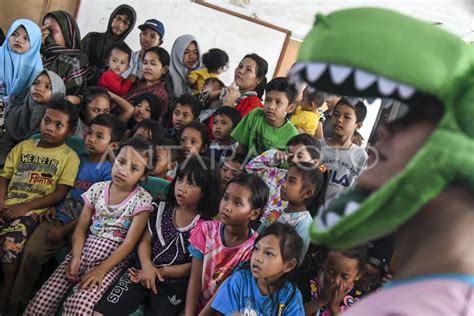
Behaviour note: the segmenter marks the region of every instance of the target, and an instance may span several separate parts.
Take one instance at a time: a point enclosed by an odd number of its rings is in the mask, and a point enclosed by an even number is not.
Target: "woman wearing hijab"
[[[122,4],[115,9],[110,16],[106,32],[102,33],[96,32],[89,32],[82,40],[82,51],[88,56],[90,65],[89,85],[96,85],[98,79],[107,67],[106,62],[108,51],[120,41],[124,41],[135,25],[136,19],[136,12],[130,5]]]
[[[21,103],[33,81],[43,69],[43,65],[40,54],[41,40],[41,29],[33,22],[26,19],[19,19],[14,22],[8,31],[6,39],[4,43],[0,48],[0,104],[8,112],[10,105],[16,105],[15,98]],[[0,125],[4,125],[2,121]]]
[[[176,39],[173,45],[171,53],[171,58],[170,75],[172,80],[174,96],[177,98],[183,94],[186,93],[192,94],[192,91],[187,82],[187,79],[189,72],[197,68],[200,63],[200,49],[196,38],[191,35],[182,35]]]
[[[47,105],[51,102],[63,99],[65,95],[65,88],[63,80],[55,73],[48,70],[43,70],[34,81],[26,98],[23,105],[14,106],[8,114],[8,118],[5,122],[5,133],[0,140],[0,165],[4,164],[6,157],[9,152],[15,145],[33,135],[39,133],[40,125],[43,116]]]
[[[43,28],[44,42],[41,50],[43,57],[44,67],[57,73],[64,81],[66,88],[67,95],[80,95],[86,87],[89,65],[87,56],[80,50],[81,46],[80,41],[80,32],[75,20],[67,11],[57,10],[46,14],[43,20]]]

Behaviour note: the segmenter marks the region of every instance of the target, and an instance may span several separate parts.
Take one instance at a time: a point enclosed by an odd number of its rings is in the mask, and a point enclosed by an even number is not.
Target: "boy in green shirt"
[[[266,86],[266,91],[263,109],[257,108],[251,111],[237,126],[231,134],[232,138],[239,143],[237,153],[245,154],[251,159],[270,149],[279,149],[284,148],[289,139],[299,133],[294,125],[286,118],[286,114],[292,112],[295,107],[294,100],[297,93],[295,88],[289,84],[286,78],[279,77],[270,81]]]

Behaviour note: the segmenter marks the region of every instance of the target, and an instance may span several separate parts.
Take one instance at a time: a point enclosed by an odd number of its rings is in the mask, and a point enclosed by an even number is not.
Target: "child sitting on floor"
[[[67,101],[60,100],[49,104],[41,122],[40,131],[42,137],[38,140],[28,139],[15,146],[8,155],[4,167],[0,173],[0,242],[2,246],[1,257],[4,279],[3,289],[0,293],[1,304],[8,304],[11,292],[20,262],[21,254],[26,241],[32,234],[39,222],[39,217],[47,208],[56,204],[63,200],[69,190],[74,184],[79,165],[79,159],[76,153],[64,143],[66,137],[70,135],[74,129],[78,116],[76,107]]]
[[[321,316],[338,315],[357,302],[366,292],[356,286],[356,282],[362,277],[365,271],[365,265],[367,261],[367,247],[363,245],[345,251],[333,250],[329,250],[323,264],[310,264],[306,261],[298,271],[299,278],[297,284],[302,293],[305,311],[305,315],[314,315]]]
[[[200,223],[191,233],[189,250],[192,256],[191,274],[186,297],[185,315],[194,315],[203,309],[203,313],[210,312],[210,305],[211,299],[223,281],[238,267],[245,262],[249,261],[255,240],[258,234],[250,228],[250,222],[258,219],[268,198],[268,189],[265,183],[256,175],[243,174],[231,180],[227,186],[219,206],[219,220],[208,221]]]
[[[234,108],[226,106],[223,106],[215,111],[213,116],[214,118],[212,128],[212,132],[214,139],[211,143],[206,154],[209,158],[217,164],[221,163],[224,158],[234,154],[237,148],[238,144],[232,139],[230,135],[233,130],[239,123],[241,119],[241,115],[239,111]]]
[[[4,164],[7,155],[16,144],[39,132],[41,122],[48,103],[64,99],[66,90],[62,79],[55,73],[48,70],[43,70],[36,78],[30,88],[29,93],[26,97],[23,104],[12,107],[9,112],[8,118],[5,122],[5,133],[0,139],[0,165]]]
[[[88,131],[84,140],[88,155],[81,156],[79,170],[74,185],[65,198],[57,207],[51,207],[52,211],[50,216],[46,215],[27,242],[25,246],[21,262],[12,292],[11,302],[19,302],[25,306],[32,297],[34,287],[42,272],[42,265],[48,262],[58,250],[67,245],[74,229],[84,204],[81,197],[94,183],[111,180],[111,174],[112,164],[107,160],[108,154],[118,147],[118,143],[122,138],[125,131],[125,124],[116,117],[110,114],[100,114],[92,120]]]
[[[298,134],[297,130],[294,126],[286,117],[287,113],[291,113],[295,106],[293,102],[296,95],[296,91],[294,87],[288,83],[287,78],[278,77],[269,82],[266,86],[266,93],[264,103],[264,109],[256,108],[246,115],[235,129],[231,133],[232,138],[240,144],[236,152],[246,154],[252,158],[261,154],[267,150],[274,148],[279,149],[283,148],[290,138]]]
[[[132,268],[125,272],[118,281],[100,301],[95,310],[104,315],[118,314],[127,315],[136,310],[139,305],[145,304],[145,315],[179,315],[185,305],[186,291],[191,265],[191,257],[187,249],[191,232],[193,228],[204,220],[208,220],[214,217],[218,202],[218,196],[214,193],[218,188],[218,178],[216,172],[212,169],[208,160],[203,160],[203,165],[198,158],[193,158],[178,170],[176,178],[169,186],[166,199],[153,203],[154,211],[148,223],[148,228],[144,233],[138,249],[141,269]],[[128,284],[125,291],[123,286],[124,282]]]
[[[287,144],[287,151],[280,151],[275,149],[271,149],[258,156],[249,162],[245,167],[246,171],[250,173],[257,173],[267,184],[270,191],[270,197],[268,202],[265,207],[264,212],[261,218],[261,227],[257,230],[261,231],[266,227],[272,224],[288,206],[288,202],[281,198],[281,187],[285,180],[288,171],[287,164],[290,165],[306,162],[313,164],[315,166],[319,164],[320,152],[320,146],[317,140],[307,134],[298,134],[290,139]]]
[[[220,287],[211,305],[213,310],[226,315],[234,315],[241,313],[240,315],[279,315],[283,316],[304,315],[303,304],[300,291],[290,282],[297,266],[299,265],[303,245],[301,239],[292,227],[286,224],[277,223],[266,229],[257,239],[251,256],[250,269],[235,271]]]
[[[50,315],[54,314],[64,298],[70,287],[74,287],[74,293],[65,300],[63,305],[65,314],[84,315],[91,315],[95,305],[107,290],[109,286],[117,280],[121,272],[128,265],[128,256],[135,246],[142,234],[150,215],[152,198],[150,194],[137,184],[144,179],[149,170],[154,166],[155,156],[150,143],[142,138],[132,138],[121,144],[112,168],[112,180],[94,184],[82,196],[84,200],[84,206],[74,232],[71,252],[37,293],[35,297],[31,300],[25,312],[26,315],[35,314]]]

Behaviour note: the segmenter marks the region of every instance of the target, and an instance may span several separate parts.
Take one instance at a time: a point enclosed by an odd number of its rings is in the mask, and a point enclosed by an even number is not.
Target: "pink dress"
[[[215,220],[202,222],[195,227],[191,233],[189,250],[192,256],[203,261],[203,273],[201,291],[201,295],[199,304],[200,308],[204,307],[223,281],[232,274],[233,271],[243,263],[249,261],[253,248],[255,240],[259,234],[252,232],[252,234],[246,241],[239,245],[232,247],[228,247],[223,244],[223,226],[221,222]]]

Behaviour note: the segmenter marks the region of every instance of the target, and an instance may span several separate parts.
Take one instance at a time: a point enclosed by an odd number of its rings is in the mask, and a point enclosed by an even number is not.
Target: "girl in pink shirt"
[[[211,299],[222,282],[238,267],[243,263],[249,261],[255,240],[258,234],[250,228],[250,222],[258,219],[268,198],[268,188],[261,178],[252,174],[243,174],[231,180],[227,186],[220,203],[218,220],[203,222],[196,227],[191,234],[189,250],[192,256],[191,273],[186,298],[185,315],[196,315],[200,310],[209,311]]]

